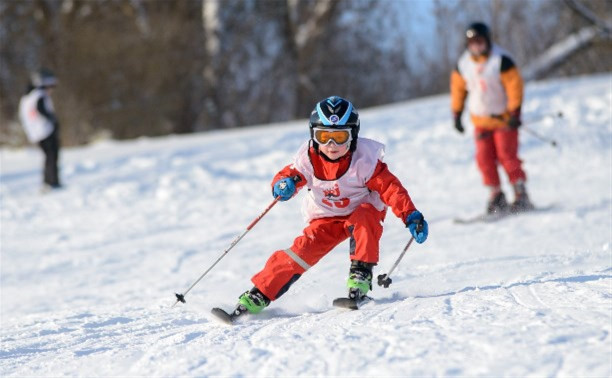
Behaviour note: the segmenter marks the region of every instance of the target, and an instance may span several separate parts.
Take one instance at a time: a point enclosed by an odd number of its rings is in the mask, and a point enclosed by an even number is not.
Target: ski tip
[[[215,320],[216,319],[227,325],[232,325],[234,324],[234,320],[231,314],[229,314],[224,310],[220,308],[212,308],[211,313],[215,316]]]
[[[350,298],[337,298],[333,300],[333,306],[335,307],[353,310],[357,310],[358,308],[357,304],[355,300]]]
[[[372,297],[365,296],[358,300],[351,298],[346,297],[342,297],[334,299],[332,304],[335,307],[353,310],[358,310],[360,306],[372,300]]]

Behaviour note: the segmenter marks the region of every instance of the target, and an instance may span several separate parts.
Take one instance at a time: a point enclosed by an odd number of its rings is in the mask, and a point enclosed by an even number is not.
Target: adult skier
[[[464,129],[461,118],[466,98],[468,102],[467,106],[475,129],[476,159],[485,186],[489,187],[490,193],[486,210],[487,214],[503,214],[532,210],[533,206],[526,191],[526,175],[518,156],[519,138],[518,130],[521,125],[521,107],[523,99],[523,81],[517,67],[508,53],[492,42],[488,26],[481,22],[474,22],[465,31],[466,47],[450,77],[451,107],[454,117],[454,126],[458,132],[463,133]],[[503,167],[514,190],[514,202],[509,206],[501,187],[498,171],[498,163]]]
[[[61,186],[60,182],[57,162],[58,162],[60,147],[59,138],[59,124],[55,115],[53,104],[50,95],[52,90],[57,84],[57,80],[53,72],[47,69],[42,69],[31,74],[31,78],[25,95],[20,99],[19,110],[19,117],[28,139],[31,143],[39,145],[45,155],[45,159],[43,181],[43,191],[60,188]]]
[[[383,161],[384,145],[373,140],[359,137],[360,121],[358,113],[352,103],[340,97],[332,96],[317,103],[311,114],[309,124],[311,138],[300,147],[291,164],[286,166],[276,174],[272,181],[272,195],[282,201],[287,201],[303,188],[308,189],[302,204],[302,213],[308,225],[289,248],[281,249],[273,253],[261,271],[252,277],[253,288],[241,295],[233,317],[245,312],[258,313],[286,292],[297,279],[341,242],[350,237],[350,266],[347,284],[349,298],[362,299],[372,287],[372,269],[379,260],[379,243],[383,230],[383,223],[388,205],[406,225],[417,243],[423,243],[428,237],[428,225],[423,216],[415,207],[407,191]]]

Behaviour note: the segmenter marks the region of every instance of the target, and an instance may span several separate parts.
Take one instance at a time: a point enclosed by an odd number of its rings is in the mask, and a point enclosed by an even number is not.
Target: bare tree
[[[543,53],[532,59],[528,65],[523,69],[523,75],[526,80],[531,80],[543,77],[547,73],[551,71],[562,64],[575,53],[582,49],[594,39],[598,36],[598,31],[596,27],[584,27],[584,28],[570,35],[546,49]]]
[[[610,35],[612,28],[612,19],[610,19],[610,13],[603,13],[608,15],[607,21],[601,18],[591,9],[588,6],[577,0],[565,0],[566,5],[591,24],[592,24],[603,33]],[[609,10],[610,6],[608,3],[607,10]]]
[[[116,138],[128,138],[143,135],[159,135],[174,132],[189,132],[193,130],[202,100],[202,86],[200,81],[193,80],[193,75],[201,64],[203,55],[197,44],[202,38],[201,23],[198,17],[200,6],[197,2],[153,2],[137,0],[122,0],[110,2],[37,0],[24,2],[12,1],[1,3],[2,62],[0,70],[0,87],[2,91],[2,124],[9,124],[7,120],[14,119],[21,90],[27,84],[29,72],[45,66],[54,70],[59,79],[59,85],[54,95],[64,144],[77,144],[87,142],[93,133],[108,129]],[[2,127],[2,139],[12,138]],[[19,129],[15,128],[11,135],[22,135]]]
[[[61,82],[54,96],[64,144],[86,143],[97,133],[107,129],[116,139],[234,127],[307,117],[315,102],[329,95],[347,96],[361,108],[448,90],[448,75],[465,45],[463,32],[470,21],[482,20],[490,24],[495,41],[508,49],[527,77],[547,77],[608,71],[611,56],[610,27],[611,2],[598,0],[512,0],[465,0],[433,2],[435,25],[419,24],[421,18],[411,18],[411,7],[399,2],[376,0],[199,0],[173,1],[123,0],[35,0],[23,1],[3,0],[0,4],[0,143],[20,143],[26,138],[15,120],[19,98],[27,84],[29,72],[43,66],[53,69]],[[405,25],[410,22],[424,43],[411,43],[415,33]]]
[[[430,65],[436,69],[440,64],[450,69],[447,52],[451,50],[453,45],[461,50],[465,47],[463,32],[469,23],[475,21],[483,21],[490,26],[494,41],[509,51],[515,61],[523,72],[526,79],[530,79],[591,72],[604,72],[608,70],[606,65],[610,60],[612,49],[609,30],[610,20],[604,20],[596,14],[611,14],[612,6],[610,2],[596,0],[588,1],[567,0],[566,3],[553,0],[540,0],[536,2],[527,0],[504,1],[500,0],[462,0],[455,3],[437,1],[434,8],[437,22],[440,27],[437,36],[441,44],[440,53]],[[439,81],[430,85],[437,89],[443,87]],[[443,79],[447,84],[448,76]],[[454,59],[458,57],[458,50]]]
[[[309,108],[308,104],[313,103],[315,96],[315,86],[312,80],[309,67],[315,52],[318,48],[317,44],[328,28],[331,19],[339,3],[338,1],[309,1],[287,0],[286,7],[286,33],[285,38],[290,51],[288,57],[295,68],[297,85],[294,103],[295,105],[294,116],[308,114]]]

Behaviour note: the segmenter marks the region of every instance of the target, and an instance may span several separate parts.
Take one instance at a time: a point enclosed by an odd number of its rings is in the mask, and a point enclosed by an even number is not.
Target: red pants
[[[520,180],[525,181],[526,175],[522,168],[522,162],[518,157],[518,130],[505,129],[487,130],[476,128],[475,134],[476,146],[476,157],[477,163],[482,175],[483,183],[487,186],[500,186],[500,180],[497,167],[498,163],[502,165],[511,183],[514,183]]]
[[[379,259],[379,243],[383,230],[382,224],[386,211],[379,211],[370,204],[363,204],[348,216],[315,219],[303,230],[303,234],[295,239],[293,244],[288,250],[278,250],[271,255],[262,271],[253,276],[252,281],[257,288],[271,300],[275,300],[287,291],[292,284],[309,268],[315,264],[341,242],[351,236],[350,247],[350,259],[376,264]]]

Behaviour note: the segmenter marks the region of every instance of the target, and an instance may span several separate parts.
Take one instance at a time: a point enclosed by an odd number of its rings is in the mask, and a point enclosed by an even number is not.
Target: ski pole
[[[554,139],[545,137],[526,126],[523,126],[523,129],[535,137],[541,140],[551,144],[553,147],[557,147],[557,143]],[[559,112],[548,114],[534,120],[527,121],[528,124],[536,123],[540,122],[545,119],[552,117],[553,118],[563,118],[563,114],[560,110]]]
[[[536,132],[530,128],[526,126],[521,127],[527,132],[538,139],[545,142],[550,143],[553,147],[557,147],[557,142],[553,139],[545,137]]]
[[[379,286],[383,286],[387,289],[392,282],[392,280],[390,277],[391,274],[395,268],[396,268],[408,249],[414,240],[414,237],[411,237],[407,244],[404,248],[399,257],[395,262],[394,264],[387,274],[384,274],[378,275],[378,284]]]
[[[179,302],[186,303],[185,298],[187,294],[205,275],[211,271],[216,264],[247,234],[268,212],[274,205],[279,202],[280,197],[276,197],[266,208],[264,211],[249,224],[244,232],[236,237],[229,246],[215,262],[193,283],[183,294],[175,293],[176,301],[171,307],[172,308]]]
[[[563,118],[563,114],[560,110],[559,112],[548,114],[535,119],[523,122],[522,129],[538,139],[545,142],[550,143],[553,147],[557,147],[557,143],[554,139],[543,136],[532,129],[526,126],[525,124],[529,124],[538,123],[546,119],[551,117],[556,118]],[[503,117],[500,115],[492,115],[492,117],[503,121]]]

